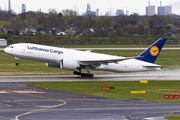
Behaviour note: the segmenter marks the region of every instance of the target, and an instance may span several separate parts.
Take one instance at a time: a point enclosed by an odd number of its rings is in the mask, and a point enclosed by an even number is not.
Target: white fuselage
[[[54,47],[42,45],[33,44],[25,43],[21,43],[12,45],[13,47],[14,48],[6,47],[4,51],[13,56],[16,57],[29,60],[32,60],[44,62],[55,63],[59,64],[59,61],[65,58],[68,59],[75,60],[73,61],[86,60],[97,60],[112,59],[125,58],[123,57],[115,56],[102,54],[89,52],[90,51],[79,51],[71,49],[61,48]],[[146,71],[157,70],[161,70],[161,68],[152,67],[148,68],[143,66],[160,66],[155,64],[154,64],[138,60],[134,59],[128,59],[130,60],[126,60],[120,61],[116,63],[101,64],[101,65],[94,68],[95,70],[99,70],[117,72],[135,72]]]

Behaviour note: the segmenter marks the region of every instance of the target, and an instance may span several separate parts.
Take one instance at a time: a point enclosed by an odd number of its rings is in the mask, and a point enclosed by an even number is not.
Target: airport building
[[[7,40],[2,38],[0,38],[0,46],[7,46]]]

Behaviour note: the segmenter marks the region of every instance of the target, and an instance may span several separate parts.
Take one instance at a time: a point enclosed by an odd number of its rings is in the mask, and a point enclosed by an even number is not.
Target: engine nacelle
[[[46,62],[46,66],[54,68],[60,68],[60,64],[52,63],[50,63]]]
[[[60,61],[60,66],[62,69],[71,70],[75,70],[80,67],[80,66],[77,61],[70,59],[65,58]]]

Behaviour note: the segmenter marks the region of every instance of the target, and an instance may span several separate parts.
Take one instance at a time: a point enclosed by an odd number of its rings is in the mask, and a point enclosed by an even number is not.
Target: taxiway
[[[0,85],[0,120],[32,120],[92,120],[96,119],[101,120],[107,120],[111,119],[116,120],[128,120],[126,119],[133,120],[163,120],[163,116],[166,116],[180,114],[180,103],[171,104],[173,103],[157,103],[149,102],[146,100],[117,100],[86,95],[57,91],[50,90],[46,91],[45,89],[33,88],[25,85],[31,82],[56,81],[89,81],[93,80],[95,81],[110,80],[112,79],[118,81],[133,80],[134,76],[132,75],[121,75],[122,78],[120,80],[120,75],[115,75],[105,76],[97,76],[93,79],[88,79],[80,78],[76,76],[10,76],[1,76],[0,79],[1,84]],[[142,75],[138,75],[139,79],[134,79],[135,80],[143,79]],[[150,76],[144,75],[145,78],[150,78]],[[156,78],[163,78],[163,76],[159,76]],[[160,79],[153,78],[153,80],[158,80]],[[180,76],[176,75],[179,80]],[[164,78],[168,78],[165,75]]]

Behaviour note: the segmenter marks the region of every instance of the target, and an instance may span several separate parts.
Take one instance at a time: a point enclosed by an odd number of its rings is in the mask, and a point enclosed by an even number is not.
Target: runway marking
[[[34,91],[0,91],[0,93],[48,93],[46,92]]]
[[[16,119],[12,118],[0,116],[0,118],[11,119],[9,120],[14,120]]]
[[[48,92],[44,92],[34,91],[10,91],[13,93],[46,93]]]
[[[17,102],[22,101],[52,101],[63,100],[72,101],[70,100],[76,101],[81,100],[79,101],[84,101],[88,100],[86,101],[91,100],[98,100],[96,99],[50,99],[52,100],[44,99],[41,99],[37,100],[13,100]]]
[[[0,91],[0,93],[9,93],[11,92],[4,91]]]
[[[58,101],[63,102],[63,104],[59,104],[54,106],[52,106],[45,108],[41,109],[33,110],[29,112],[24,113],[17,116],[16,116],[15,120],[19,120],[19,117],[26,115],[35,113],[40,112],[44,112],[42,111],[46,110],[58,107],[65,105],[66,105],[66,101],[65,101],[58,99],[53,99],[39,96],[27,94],[19,93],[18,94],[28,95],[26,96],[31,96],[35,97],[42,98],[49,100],[54,100]]]

